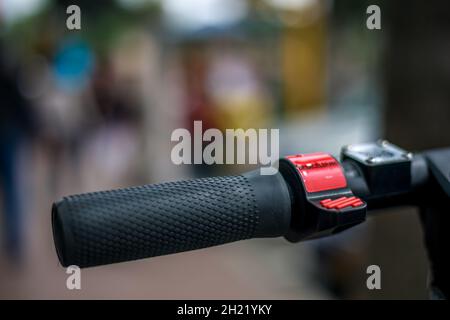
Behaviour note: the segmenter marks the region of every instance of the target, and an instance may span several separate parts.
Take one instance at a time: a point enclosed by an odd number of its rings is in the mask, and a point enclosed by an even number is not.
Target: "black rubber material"
[[[197,249],[255,237],[271,237],[282,236],[288,231],[291,217],[291,202],[288,187],[281,175],[261,176],[259,170],[236,176],[207,178],[187,181],[173,182],[77,195],[66,197],[53,205],[52,214],[53,235],[58,256],[62,266],[75,265],[82,267],[88,267],[138,259]]]

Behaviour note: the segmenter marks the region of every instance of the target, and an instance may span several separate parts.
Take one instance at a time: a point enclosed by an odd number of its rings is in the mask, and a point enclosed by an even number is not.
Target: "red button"
[[[306,190],[311,193],[335,189],[345,188],[347,185],[346,180],[341,167],[337,160],[330,155],[325,153],[312,153],[314,154],[296,155],[285,157],[295,165],[303,180]]]
[[[333,200],[331,199],[327,199],[320,201],[320,204],[324,207],[328,209],[343,209],[351,206],[353,207],[357,207],[363,205],[363,202],[358,198],[354,196],[350,197],[343,197],[337,198]]]

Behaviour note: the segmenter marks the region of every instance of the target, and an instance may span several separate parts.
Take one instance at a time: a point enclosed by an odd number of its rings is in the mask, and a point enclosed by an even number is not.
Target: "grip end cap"
[[[52,227],[52,231],[57,255],[60,262],[63,267],[69,266],[69,260],[67,255],[70,248],[73,242],[70,232],[67,228],[68,225],[65,220],[67,219],[67,210],[65,210],[65,199],[57,202],[53,203],[51,213]]]

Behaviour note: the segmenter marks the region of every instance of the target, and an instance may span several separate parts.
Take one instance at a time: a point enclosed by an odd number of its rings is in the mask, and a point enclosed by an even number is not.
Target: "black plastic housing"
[[[405,151],[385,141],[379,141],[375,143],[358,144],[354,146],[348,146],[343,148],[341,154],[341,162],[351,161],[355,163],[360,169],[364,175],[365,181],[371,195],[377,195],[395,193],[403,193],[410,190],[411,186],[411,163],[412,155]]]
[[[299,173],[297,169],[292,162],[286,159],[281,159],[279,163],[279,170],[290,187],[293,199],[292,210],[292,217],[289,231],[284,237],[291,242],[298,242],[304,240],[317,238],[334,234],[354,226],[365,221],[367,208],[365,203],[359,207],[355,208],[345,208],[341,210],[329,210],[320,205],[320,201],[329,198],[350,197],[354,195],[348,187],[312,193],[307,192]]]

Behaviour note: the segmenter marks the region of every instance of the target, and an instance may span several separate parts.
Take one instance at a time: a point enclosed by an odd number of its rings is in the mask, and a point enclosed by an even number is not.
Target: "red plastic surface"
[[[357,197],[353,196],[351,197],[342,197],[335,199],[327,199],[320,201],[320,204],[324,207],[328,209],[343,209],[351,206],[352,207],[357,207],[363,205],[363,202]]]
[[[337,160],[330,155],[325,153],[314,153],[311,154],[287,156],[286,158],[294,164],[299,172],[302,178],[307,192],[311,193],[335,189],[345,188],[347,184],[343,171]]]

